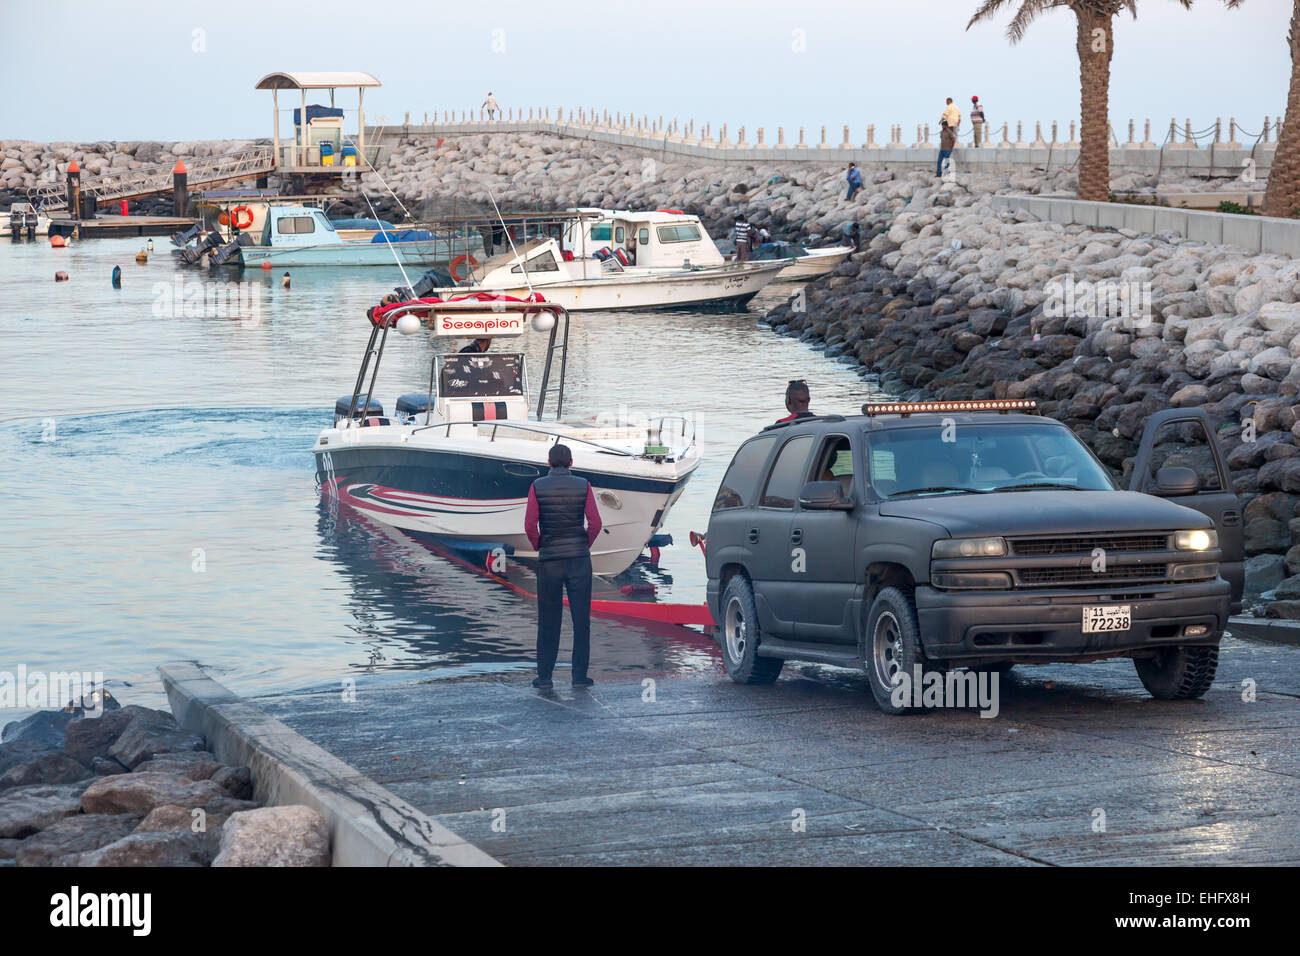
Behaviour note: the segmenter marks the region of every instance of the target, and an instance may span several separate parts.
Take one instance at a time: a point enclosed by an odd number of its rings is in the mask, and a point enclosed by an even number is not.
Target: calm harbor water
[[[277,275],[247,272],[242,304],[220,317],[196,304],[228,287],[176,265],[163,238],[145,266],[133,261],[144,239],[94,240],[56,251],[43,242],[13,245],[0,243],[1,438],[8,498],[0,513],[0,669],[101,671],[118,697],[143,704],[162,701],[155,667],[165,660],[197,659],[245,694],[314,686],[360,674],[401,675],[528,668],[535,623],[533,601],[427,551],[400,534],[321,503],[310,448],[338,396],[350,391],[369,328],[363,311],[402,279],[397,269],[295,269],[287,291]],[[712,497],[736,444],[782,414],[786,380],[808,378],[817,410],[853,410],[872,392],[850,368],[758,326],[762,311],[793,291],[779,286],[739,314],[603,313],[574,315],[565,416],[680,414],[694,416],[705,460],[664,528],[679,544],[664,551],[659,586],[665,600],[700,602],[705,586],[702,556],[686,542],[690,530],[705,531]],[[598,629],[597,669],[664,671],[717,666],[709,641],[688,632],[606,621]],[[421,336],[391,341],[375,394],[389,407],[396,394],[424,389],[434,344]],[[545,338],[534,334],[524,349],[537,356]],[[124,271],[121,290],[109,283],[115,264]]]

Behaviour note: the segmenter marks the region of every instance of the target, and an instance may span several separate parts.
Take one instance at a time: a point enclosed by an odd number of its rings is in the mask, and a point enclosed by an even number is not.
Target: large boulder
[[[41,743],[52,749],[61,749],[64,745],[66,727],[71,719],[71,715],[62,711],[40,711],[20,720],[7,723],[0,735],[0,741],[7,743],[14,743],[22,741],[32,741]]]
[[[76,854],[96,850],[131,833],[140,822],[140,816],[129,814],[115,815],[80,814],[64,818],[23,841],[16,854],[16,861],[19,866],[56,866],[74,863]]]
[[[204,835],[184,831],[170,830],[166,831],[137,831],[99,849],[78,856],[74,865],[82,867],[200,867],[208,865],[213,857]]]
[[[1281,554],[1259,554],[1246,559],[1244,563],[1245,591],[1253,595],[1259,595],[1276,587],[1286,576],[1285,560]]]
[[[67,726],[64,750],[67,755],[89,765],[95,757],[108,757],[110,749],[127,726],[142,712],[163,715],[161,711],[148,711],[144,708],[132,706],[105,713],[97,717],[86,717],[72,721]]]
[[[146,814],[158,806],[171,805],[202,807],[217,798],[227,796],[223,790],[209,780],[190,780],[177,774],[145,772],[102,777],[87,787],[82,797],[82,806],[87,813],[131,813]]]
[[[206,748],[203,736],[180,728],[169,715],[163,715],[165,719],[155,716],[152,714],[138,714],[127,726],[109,750],[109,754],[131,769],[159,754],[190,751],[201,751]]]
[[[61,819],[81,813],[81,796],[85,785],[75,783],[56,785],[37,785],[13,788],[0,794],[0,838],[23,838],[46,828]]]
[[[48,753],[31,760],[11,767],[0,775],[0,792],[15,787],[43,784],[57,784],[72,783],[92,776],[92,772],[82,764],[63,754]]]
[[[320,867],[330,866],[330,839],[325,819],[316,811],[304,805],[261,808],[232,815],[223,825],[220,851],[212,865],[221,867],[256,866]]]

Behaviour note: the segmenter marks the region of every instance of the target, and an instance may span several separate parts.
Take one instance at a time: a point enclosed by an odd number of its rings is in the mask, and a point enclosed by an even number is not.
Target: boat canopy
[[[376,78],[366,72],[274,72],[264,77],[256,84],[255,89],[262,90],[295,89],[299,90],[316,89],[328,89],[348,87],[378,87],[382,85]]]

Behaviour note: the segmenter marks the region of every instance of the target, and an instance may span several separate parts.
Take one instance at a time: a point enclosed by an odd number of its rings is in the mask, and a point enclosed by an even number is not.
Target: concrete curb
[[[1227,631],[1235,638],[1296,646],[1300,646],[1300,621],[1249,618],[1233,616],[1229,619]]]
[[[223,763],[250,767],[257,799],[269,805],[303,804],[323,814],[331,832],[334,866],[501,866],[499,862],[326,751],[213,680],[198,664],[180,661],[159,668],[175,719],[183,727],[205,735],[210,750]]]

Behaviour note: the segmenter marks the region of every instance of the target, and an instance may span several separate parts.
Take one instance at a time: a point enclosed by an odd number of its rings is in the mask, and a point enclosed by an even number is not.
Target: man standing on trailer
[[[552,673],[558,654],[563,611],[563,598],[567,592],[573,629],[572,686],[585,688],[595,683],[587,674],[590,652],[590,618],[592,591],[591,546],[603,528],[590,482],[571,473],[572,453],[568,446],[556,443],[548,452],[549,474],[535,480],[529,492],[525,516],[525,532],[533,548],[538,552],[537,588],[538,594],[537,675],[531,684],[546,691],[552,687]]]

